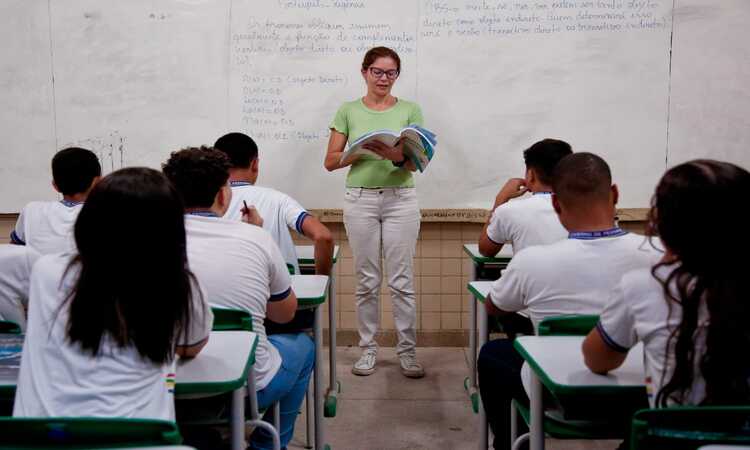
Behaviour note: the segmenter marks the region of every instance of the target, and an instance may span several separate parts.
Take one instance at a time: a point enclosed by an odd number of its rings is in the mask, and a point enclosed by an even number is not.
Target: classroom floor
[[[424,379],[412,380],[401,375],[394,348],[381,348],[378,357],[377,371],[369,377],[358,377],[349,372],[360,353],[359,348],[341,347],[337,350],[338,377],[342,385],[336,418],[325,419],[327,439],[333,450],[390,450],[477,449],[478,416],[473,413],[462,383],[468,373],[467,358],[468,350],[460,348],[418,348],[418,356],[427,373]],[[617,448],[617,441],[561,441],[548,439],[546,447],[552,450],[608,450]],[[295,437],[289,449],[303,449],[305,444],[305,422],[302,414],[295,429]]]

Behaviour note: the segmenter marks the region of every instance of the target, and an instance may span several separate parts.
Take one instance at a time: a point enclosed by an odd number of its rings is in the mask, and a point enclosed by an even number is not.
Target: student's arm
[[[624,288],[624,279],[613,290],[607,305],[600,315],[600,319],[596,326],[585,339],[582,348],[585,364],[593,373],[604,374],[621,366],[627,356],[629,350],[638,341],[634,325],[634,317],[628,303]]]
[[[493,283],[485,303],[485,307],[489,315],[504,315],[519,311],[525,308],[524,301],[527,295],[526,279],[528,275],[524,267],[523,254],[519,254],[520,258],[516,257],[503,272],[501,277]]]
[[[309,214],[304,217],[302,224],[302,231],[305,236],[314,241],[314,249],[315,273],[322,275],[330,275],[332,267],[333,254],[334,250],[334,240],[329,229],[315,217]]]
[[[525,180],[520,178],[512,178],[506,182],[499,192],[496,197],[488,219],[479,238],[479,252],[486,257],[493,257],[499,253],[503,246],[510,238],[509,231],[506,226],[509,218],[503,217],[504,210],[500,207],[512,199],[520,196],[526,193],[528,189],[525,184]]]
[[[175,352],[182,358],[192,358],[198,355],[208,342],[208,336],[205,339],[198,343],[193,345],[187,346],[177,346]]]
[[[290,322],[294,318],[297,307],[297,298],[291,287],[291,280],[288,269],[279,249],[269,234],[264,237],[263,248],[267,250],[268,260],[270,298],[268,300],[266,307],[266,317],[272,321],[281,324]]]
[[[24,227],[25,213],[24,215],[25,207],[20,213],[14,228],[10,234],[10,243],[16,245],[26,245],[26,238],[24,234]]]
[[[283,295],[281,298],[272,296],[267,305],[266,316],[271,321],[281,324],[288,323],[294,318],[298,304],[296,296],[292,289],[290,287]]]
[[[627,350],[625,353],[614,350],[606,344],[597,327],[588,334],[583,343],[582,348],[585,364],[593,373],[604,374],[621,366],[627,355]]]
[[[200,286],[196,278],[192,278],[191,283],[192,292],[191,296],[190,319],[187,328],[183,329],[178,335],[180,340],[175,347],[175,353],[181,357],[186,358],[196,357],[207,343],[213,324],[213,314],[211,309],[206,300],[206,294]]]

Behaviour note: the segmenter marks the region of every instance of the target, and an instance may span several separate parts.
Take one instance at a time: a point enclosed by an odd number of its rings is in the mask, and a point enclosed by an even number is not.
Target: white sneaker
[[[412,378],[420,378],[425,376],[425,372],[422,366],[417,362],[415,354],[404,354],[399,356],[402,374],[407,377]]]
[[[363,352],[361,357],[354,365],[352,369],[352,373],[356,375],[362,376],[366,376],[370,375],[375,372],[375,366],[377,353],[377,349],[373,348],[368,348]]]

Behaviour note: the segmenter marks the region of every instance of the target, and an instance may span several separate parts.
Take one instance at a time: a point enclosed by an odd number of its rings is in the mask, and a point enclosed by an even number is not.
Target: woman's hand
[[[384,143],[377,140],[372,140],[372,141],[364,144],[362,148],[372,151],[383,158],[398,163],[405,161],[405,156],[403,152],[403,144],[400,140],[392,147]]]

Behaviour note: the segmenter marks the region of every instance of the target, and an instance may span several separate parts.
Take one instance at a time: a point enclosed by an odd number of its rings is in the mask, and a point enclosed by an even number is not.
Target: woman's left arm
[[[415,164],[409,159],[405,155],[403,151],[403,143],[399,141],[396,146],[392,147],[386,144],[376,140],[363,145],[363,148],[367,149],[392,162],[398,164],[403,163],[403,168],[413,172],[417,170]]]

